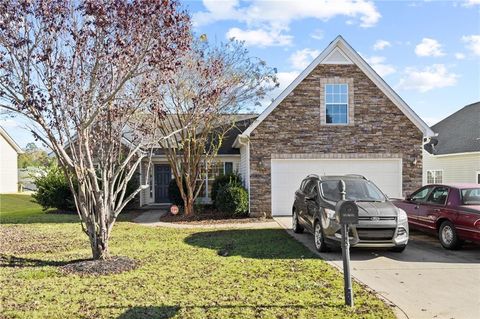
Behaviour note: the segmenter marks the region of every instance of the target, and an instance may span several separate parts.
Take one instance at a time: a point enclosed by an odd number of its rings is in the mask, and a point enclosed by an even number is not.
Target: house
[[[250,214],[256,216],[290,215],[294,193],[307,174],[361,174],[375,182],[389,197],[402,197],[422,184],[422,139],[433,135],[433,131],[361,57],[342,37],[338,36],[265,110],[237,139],[235,146],[239,147],[241,159],[240,174],[244,176],[250,199]]]
[[[205,185],[204,198],[208,198],[211,182],[220,172],[237,171],[242,177],[249,194],[251,215],[256,216],[290,215],[294,193],[307,174],[361,174],[372,180],[389,196],[399,197],[411,192],[422,184],[422,158],[423,138],[433,136],[433,132],[428,126],[385,82],[342,37],[338,36],[257,118],[250,117],[241,128],[233,134],[218,157],[220,161],[205,174]],[[150,173],[150,189],[143,192],[140,201],[142,205],[157,202],[168,201],[168,182],[172,176],[164,155],[153,158],[154,168]],[[140,176],[147,174],[144,166]]]
[[[13,193],[18,191],[18,173],[17,168],[18,154],[24,153],[19,146],[0,125],[0,193]]]
[[[214,179],[219,175],[231,173],[239,173],[241,162],[240,149],[233,146],[238,135],[242,133],[253,121],[257,116],[257,114],[237,114],[233,115],[225,115],[225,122],[229,123],[233,127],[224,135],[222,143],[215,159],[208,168],[201,168],[204,172],[201,176],[202,188],[196,201],[203,203],[210,203],[211,199],[210,195]],[[151,167],[148,171],[147,162],[142,164],[139,171],[141,181],[148,181],[149,188],[140,192],[139,201],[140,206],[169,203],[168,187],[170,182],[174,177],[166,156],[164,150],[160,149],[156,149],[151,159]]]
[[[438,183],[480,183],[480,101],[466,106],[433,126],[430,128],[438,135],[435,137],[436,143],[433,147],[423,152],[423,184]]]

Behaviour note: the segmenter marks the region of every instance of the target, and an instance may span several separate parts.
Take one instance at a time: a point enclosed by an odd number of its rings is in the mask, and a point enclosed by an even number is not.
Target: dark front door
[[[155,176],[154,177],[155,182],[154,186],[155,194],[155,203],[169,203],[168,190],[169,183],[171,179],[171,172],[169,164],[156,164],[154,167]]]

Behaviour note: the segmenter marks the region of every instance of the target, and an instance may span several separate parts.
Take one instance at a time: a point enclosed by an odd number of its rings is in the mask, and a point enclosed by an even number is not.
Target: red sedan
[[[394,201],[395,205],[403,210],[407,213],[409,225],[412,228],[437,234],[443,247],[447,249],[459,249],[464,241],[466,240],[480,244],[480,184],[449,184],[447,185],[427,185],[419,189],[409,196],[404,200],[398,200]]]

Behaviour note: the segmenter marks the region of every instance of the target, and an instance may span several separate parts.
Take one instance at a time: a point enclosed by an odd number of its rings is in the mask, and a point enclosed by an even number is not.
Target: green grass
[[[47,212],[43,211],[41,206],[34,202],[30,195],[20,194],[0,194],[0,221],[2,224],[6,224],[10,223],[15,224],[40,223],[55,223],[74,222],[78,222],[78,216],[74,214],[58,214],[52,213],[52,209]]]
[[[139,268],[122,274],[103,276],[81,276],[61,273],[60,266],[73,260],[90,257],[89,243],[77,223],[65,223],[62,216],[50,215],[60,219],[59,223],[41,222],[45,215],[31,204],[27,198],[19,198],[26,207],[22,210],[19,203],[3,204],[6,197],[2,196],[2,213],[12,224],[2,223],[0,230],[2,234],[0,280],[0,318],[289,318],[394,318],[392,310],[372,294],[354,284],[356,308],[350,309],[343,305],[343,279],[339,272],[311,253],[280,229],[211,230],[148,228],[125,221],[116,223],[110,243],[111,253],[136,259],[140,264]],[[15,222],[15,214],[29,223]],[[17,257],[14,268],[9,262],[12,256]],[[218,251],[229,252],[226,257],[220,256]]]

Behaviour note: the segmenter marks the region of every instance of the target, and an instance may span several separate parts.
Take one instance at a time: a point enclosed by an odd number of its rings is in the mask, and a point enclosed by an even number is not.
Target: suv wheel
[[[441,225],[439,229],[439,239],[441,244],[445,249],[454,250],[458,249],[460,248],[462,243],[460,239],[459,239],[455,228],[453,224],[449,221],[444,221]]]
[[[406,249],[407,245],[401,245],[393,247],[390,250],[393,252],[401,253],[402,252]]]
[[[294,209],[292,216],[292,228],[295,233],[303,233],[304,229],[300,224],[298,218],[298,216],[295,210]]]
[[[325,242],[323,231],[321,224],[318,220],[316,223],[315,221],[314,232],[314,242],[316,250],[320,252],[327,252],[328,250],[328,248]]]

